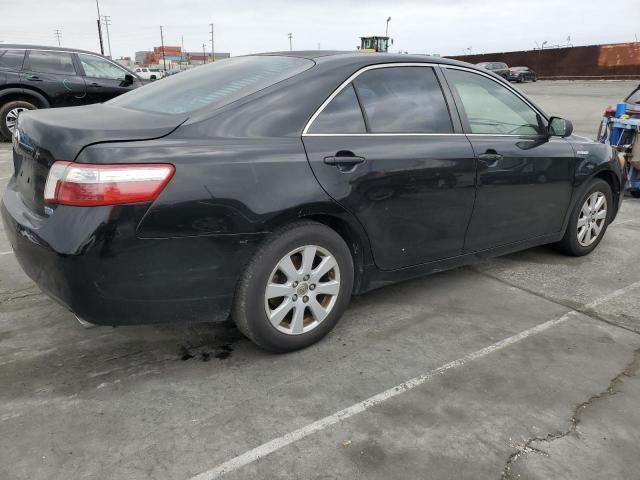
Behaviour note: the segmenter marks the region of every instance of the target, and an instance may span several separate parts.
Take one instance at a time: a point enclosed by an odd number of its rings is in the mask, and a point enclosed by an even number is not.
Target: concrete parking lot
[[[258,478],[315,479],[551,479],[637,479],[640,468],[640,277],[640,200],[628,199],[597,250],[585,258],[568,258],[545,246],[383,289],[356,298],[340,323],[322,342],[304,351],[278,356],[265,353],[240,336],[232,324],[83,328],[70,313],[47,298],[22,272],[2,231],[0,235],[0,479],[235,479]],[[618,102],[636,82],[540,82],[520,86],[549,113],[575,119],[576,132],[593,137],[603,107]],[[0,144],[0,190],[4,189],[13,168],[8,143]]]

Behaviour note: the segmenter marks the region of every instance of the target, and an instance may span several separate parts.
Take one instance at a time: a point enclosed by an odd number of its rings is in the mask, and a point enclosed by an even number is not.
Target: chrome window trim
[[[330,133],[310,133],[303,136],[310,137],[363,137],[365,136],[370,137],[401,136],[466,136],[462,133],[338,133],[334,134]]]
[[[354,73],[341,84],[334,91],[320,106],[306,123],[302,133],[303,137],[309,137],[316,136],[320,137],[333,136],[457,136],[461,135],[476,136],[517,137],[541,138],[541,135],[503,134],[444,133],[360,133],[356,134],[334,133],[309,133],[308,131],[315,120],[323,111],[326,107],[339,93],[361,74],[371,70],[382,68],[405,67],[413,67],[450,68],[464,71],[483,76],[493,81],[499,85],[507,89],[514,94],[533,110],[548,122],[548,117],[530,102],[514,88],[510,85],[506,85],[491,75],[477,70],[466,67],[452,65],[433,63],[411,62],[399,62],[395,63],[373,64],[362,68]]]

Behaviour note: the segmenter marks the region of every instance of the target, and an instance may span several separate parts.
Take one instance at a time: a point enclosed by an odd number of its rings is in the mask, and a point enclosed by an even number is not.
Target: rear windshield
[[[132,91],[107,102],[111,105],[144,111],[173,114],[186,113],[208,107],[221,107],[302,72],[313,66],[313,61],[301,58],[280,56],[244,56],[215,62],[209,65],[197,67],[182,74],[166,78]]]

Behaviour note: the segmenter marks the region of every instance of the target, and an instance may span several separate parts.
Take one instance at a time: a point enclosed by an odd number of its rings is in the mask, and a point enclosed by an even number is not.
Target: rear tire
[[[559,250],[568,255],[575,256],[582,256],[588,254],[595,249],[602,239],[608,226],[612,211],[614,207],[611,187],[606,181],[597,178],[592,180],[588,188],[574,207],[570,217],[568,225],[563,238],[556,246]]]
[[[335,231],[320,223],[309,221],[301,221],[278,230],[258,249],[247,266],[237,286],[232,313],[232,318],[241,332],[256,344],[266,350],[274,352],[286,352],[305,348],[320,340],[334,327],[348,305],[352,293],[354,270],[352,256],[346,243]]]
[[[6,140],[11,140],[13,127],[17,118],[17,114],[21,111],[38,109],[35,105],[27,101],[21,100],[13,100],[15,101],[10,101],[0,106],[0,136]]]

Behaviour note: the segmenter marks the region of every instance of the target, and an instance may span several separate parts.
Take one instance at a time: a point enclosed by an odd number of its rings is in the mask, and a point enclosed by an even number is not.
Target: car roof
[[[356,51],[334,51],[309,50],[305,51],[288,51],[259,53],[253,55],[261,55],[286,56],[304,58],[318,62],[325,63],[338,62],[342,63],[350,59],[354,60],[358,60],[358,63],[369,63],[373,64],[386,62],[393,63],[403,62],[430,63],[452,65],[458,66],[475,67],[475,65],[468,63],[450,59],[443,57],[436,57],[423,54],[377,53],[368,53]]]
[[[68,48],[64,47],[52,46],[37,45],[27,44],[12,44],[0,43],[0,49],[17,49],[40,50],[50,50],[66,52],[73,53],[85,53],[94,55],[98,55],[103,56],[98,53],[79,49]]]

